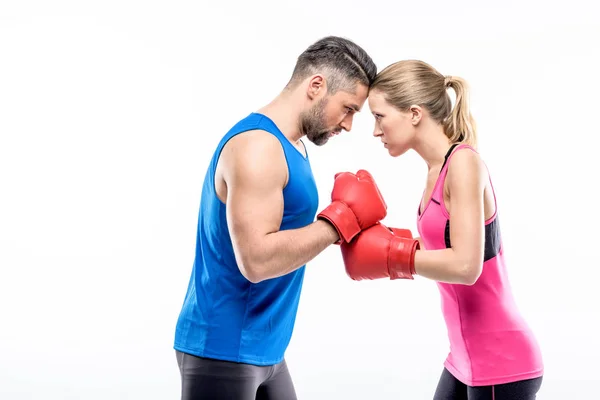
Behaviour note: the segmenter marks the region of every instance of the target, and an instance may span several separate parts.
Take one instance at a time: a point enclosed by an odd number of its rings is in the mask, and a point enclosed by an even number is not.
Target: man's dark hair
[[[354,92],[357,81],[369,87],[376,77],[377,71],[376,65],[365,50],[350,40],[334,36],[327,36],[312,44],[299,56],[288,86],[293,86],[314,73],[323,73],[327,80],[328,94],[334,94],[339,90]]]

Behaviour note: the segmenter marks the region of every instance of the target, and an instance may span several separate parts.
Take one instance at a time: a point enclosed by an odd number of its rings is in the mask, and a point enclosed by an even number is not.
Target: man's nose
[[[349,115],[345,117],[340,124],[340,125],[344,130],[348,132],[351,130],[352,126],[353,119],[351,115]]]

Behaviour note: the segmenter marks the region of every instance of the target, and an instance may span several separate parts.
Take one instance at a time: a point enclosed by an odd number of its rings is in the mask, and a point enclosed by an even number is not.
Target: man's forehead
[[[358,85],[354,93],[343,91],[337,92],[340,96],[340,100],[348,104],[346,105],[353,108],[357,111],[360,111],[360,109],[366,101],[368,94],[368,89],[361,87],[363,85]]]

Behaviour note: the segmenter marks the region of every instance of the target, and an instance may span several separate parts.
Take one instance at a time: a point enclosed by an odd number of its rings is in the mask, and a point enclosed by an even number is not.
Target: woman
[[[378,74],[370,90],[369,105],[376,120],[374,136],[381,140],[391,156],[398,157],[410,149],[415,150],[428,165],[427,184],[418,210],[417,223],[420,239],[413,239],[410,231],[385,227],[380,223],[364,231],[352,242],[341,246],[347,273],[353,279],[411,279],[417,275],[436,281],[441,293],[443,311],[451,347],[433,399],[498,400],[535,399],[542,382],[543,361],[534,335],[519,313],[508,282],[500,232],[495,194],[487,169],[476,150],[476,128],[469,110],[467,86],[464,79],[442,75],[429,65],[420,61],[402,61],[389,66]],[[452,88],[456,94],[455,108],[451,102],[447,88]]]

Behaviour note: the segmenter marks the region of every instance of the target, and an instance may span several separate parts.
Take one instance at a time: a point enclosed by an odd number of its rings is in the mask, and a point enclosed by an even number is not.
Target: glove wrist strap
[[[393,237],[390,243],[390,250],[388,254],[388,267],[390,278],[391,280],[400,279],[414,279],[413,275],[415,274],[414,263],[414,258],[416,247],[418,245],[418,241],[412,239],[397,237]]]
[[[344,203],[339,201],[334,201],[322,211],[318,214],[318,218],[324,219],[330,222],[338,232],[340,239],[336,244],[340,244],[342,241],[349,242],[362,230],[354,213],[350,207]]]

